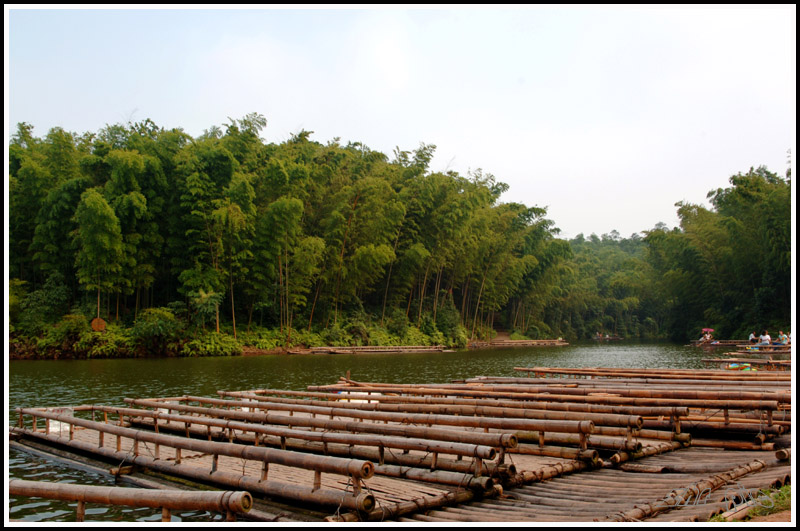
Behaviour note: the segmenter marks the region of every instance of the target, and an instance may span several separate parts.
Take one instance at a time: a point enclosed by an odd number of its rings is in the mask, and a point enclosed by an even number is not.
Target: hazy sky
[[[107,124],[150,119],[164,128],[180,127],[193,136],[254,111],[267,117],[264,141],[281,142],[305,128],[320,143],[358,141],[393,158],[394,149],[414,150],[422,143],[437,145],[431,170],[466,173],[479,168],[511,186],[501,200],[543,207],[565,237],[616,230],[624,237],[659,224],[677,225],[675,202],[705,203],[707,191],[728,185],[729,176],[759,165],[784,176],[795,141],[796,83],[796,9],[793,5],[766,7],[580,7],[469,9],[74,10],[6,8],[6,135],[14,132],[17,122],[29,122],[39,137],[56,125],[78,133],[98,131]]]

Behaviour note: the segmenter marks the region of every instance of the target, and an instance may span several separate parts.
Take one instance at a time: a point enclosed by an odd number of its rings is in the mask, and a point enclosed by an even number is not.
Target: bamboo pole
[[[474,474],[476,464],[473,460],[454,459],[440,456],[434,461],[432,452],[422,455],[418,454],[387,452],[383,451],[383,447],[371,448],[340,443],[333,443],[298,440],[293,441],[287,439],[282,444],[288,449],[358,459],[364,459],[380,464],[388,464],[425,469]],[[502,464],[478,458],[482,464],[478,475],[501,478],[516,474],[516,467],[512,464]],[[259,444],[277,447],[282,445],[280,437],[267,435],[259,439]],[[249,442],[255,438],[243,434],[236,437],[239,440]],[[381,467],[376,465],[375,470],[375,475],[381,475]],[[370,434],[369,438],[376,437]]]
[[[186,400],[217,405],[289,411],[331,416],[349,417],[375,421],[386,421],[404,423],[438,425],[516,430],[534,430],[552,432],[577,433],[591,433],[594,427],[593,421],[573,421],[530,419],[510,419],[487,417],[468,417],[452,415],[420,414],[397,413],[374,411],[358,411],[345,408],[293,405],[260,402],[256,405],[252,402],[234,401],[188,396]]]
[[[756,372],[746,372],[748,373],[725,371],[687,370],[669,370],[653,369],[649,370],[588,368],[584,369],[536,367],[532,368],[514,367],[515,370],[532,372],[539,374],[556,374],[590,376],[639,377],[644,377],[666,379],[680,379],[695,380],[699,379],[741,381],[756,381],[760,380],[777,381],[790,381],[792,377],[782,374],[768,374]]]
[[[612,406],[597,404],[533,401],[506,400],[491,398],[464,398],[433,396],[420,396],[373,394],[365,395],[339,394],[324,392],[283,391],[279,390],[263,389],[251,391],[239,392],[218,391],[219,395],[257,400],[270,401],[274,399],[260,396],[266,394],[273,395],[302,396],[316,398],[325,398],[345,403],[349,400],[365,400],[370,402],[391,403],[432,404],[482,406],[501,408],[526,409],[549,411],[582,412],[596,414],[603,414],[629,416],[654,416],[679,417],[688,415],[689,411],[688,407],[654,407]]]
[[[54,483],[13,479],[8,482],[9,493],[13,495],[112,505],[125,505],[138,507],[165,508],[173,510],[202,510],[220,512],[246,513],[252,508],[253,498],[247,491],[219,491],[215,492],[199,491],[167,490],[91,486],[68,483]]]
[[[263,461],[288,466],[367,479],[373,475],[373,464],[366,461],[346,460],[330,457],[310,455],[271,449],[234,444],[202,441],[154,433],[81,419],[76,417],[54,414],[44,411],[36,411],[19,408],[22,412],[66,423],[105,432],[132,439],[134,442],[140,441],[213,455],[222,455],[251,460]]]
[[[374,393],[383,393],[402,392],[408,394],[427,395],[462,396],[509,399],[530,400],[540,400],[623,406],[712,408],[719,409],[742,409],[779,410],[779,402],[775,400],[706,400],[679,398],[650,398],[630,397],[557,394],[553,392],[536,393],[487,391],[477,389],[415,388],[369,387],[358,390],[368,390]],[[353,387],[345,386],[311,386],[308,390],[353,391]]]
[[[99,455],[117,462],[127,462],[165,474],[182,477],[202,482],[217,484],[289,500],[300,503],[330,506],[360,511],[368,511],[375,507],[374,495],[362,492],[358,493],[347,493],[339,490],[325,489],[312,490],[312,488],[260,478],[256,478],[220,470],[213,472],[200,469],[195,466],[154,459],[143,455],[133,456],[126,452],[103,448],[75,440],[66,442],[59,437],[17,428],[13,428],[11,432],[47,440],[54,443],[65,444],[73,448],[93,454]]]
[[[606,520],[617,521],[637,521],[681,505],[689,501],[699,494],[708,489],[712,491],[718,489],[729,482],[747,474],[763,469],[765,465],[764,461],[756,460],[755,461],[699,482],[679,491],[674,491],[663,499],[653,504],[647,503],[638,505],[634,509],[606,517]]]
[[[643,419],[638,415],[626,415],[606,413],[575,412],[528,408],[509,408],[478,405],[441,404],[391,403],[371,402],[369,397],[364,397],[369,403],[363,401],[351,402],[340,400],[336,403],[336,408],[405,413],[431,413],[451,415],[468,415],[503,418],[520,418],[565,421],[590,421],[602,425],[640,427]],[[306,405],[325,407],[330,401],[274,398],[268,399],[254,395],[247,396],[241,393],[240,398],[253,398],[259,402],[267,404],[272,403]]]
[[[329,420],[319,418],[303,417],[239,411],[190,406],[171,405],[171,409],[205,415],[244,420],[256,423],[312,427],[324,430],[362,432],[437,440],[489,446],[500,448],[508,448],[517,446],[517,440],[513,433],[485,433],[439,428],[429,428],[390,424],[377,424],[365,422]],[[124,399],[129,403],[146,407],[161,407],[159,401],[134,399]]]
[[[581,446],[585,444],[593,448],[630,451],[636,452],[641,450],[642,446],[641,442],[635,441],[629,441],[623,438],[608,437],[592,435],[585,441],[584,439],[572,434],[562,434],[534,432],[517,432],[517,436],[520,443],[540,443],[543,434],[543,441],[545,444],[550,443],[557,445],[568,446]]]
[[[688,390],[631,388],[627,387],[622,388],[562,386],[542,385],[506,385],[494,384],[480,386],[480,390],[487,390],[495,392],[524,393],[536,394],[557,392],[566,395],[585,395],[605,393],[613,396],[643,398],[685,399],[692,400],[767,401],[789,402],[791,398],[789,390],[783,391],[765,391],[761,392],[745,391],[709,391],[702,389]],[[472,390],[477,387],[472,384],[436,384],[427,386],[428,389],[464,390]],[[407,389],[404,385],[395,389]]]
[[[160,419],[176,422],[189,422],[202,425],[215,427],[226,430],[236,430],[264,435],[270,435],[287,438],[292,438],[325,443],[339,443],[351,445],[381,446],[381,447],[441,453],[492,460],[497,456],[495,448],[488,446],[431,440],[403,438],[399,437],[374,435],[345,434],[333,432],[315,432],[219,419],[207,417],[167,414],[155,411],[99,406],[98,409],[113,411],[124,411],[126,415]]]

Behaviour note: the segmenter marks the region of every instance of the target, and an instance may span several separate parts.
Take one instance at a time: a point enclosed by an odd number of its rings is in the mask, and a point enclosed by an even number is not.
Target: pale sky
[[[501,199],[545,208],[565,238],[617,230],[624,238],[659,224],[677,225],[676,201],[705,204],[708,191],[728,185],[729,176],[762,165],[784,177],[796,140],[796,6],[694,7],[407,8],[156,10],[30,9],[6,5],[6,137],[23,121],[41,138],[55,125],[77,133],[96,132],[107,124],[150,119],[163,128],[181,127],[192,136],[255,111],[268,118],[263,140],[280,143],[301,130],[315,131],[311,138],[324,144],[339,136],[341,143],[360,142],[393,158],[394,149],[414,150],[422,143],[438,146],[430,170],[466,173],[479,169],[511,187]]]

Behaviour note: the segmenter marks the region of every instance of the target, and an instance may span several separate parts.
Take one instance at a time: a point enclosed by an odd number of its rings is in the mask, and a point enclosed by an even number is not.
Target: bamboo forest
[[[222,355],[238,354],[246,347],[269,349],[300,345],[447,345],[459,348],[504,329],[514,338],[589,339],[599,332],[633,338],[684,340],[697,338],[702,327],[713,327],[719,337],[744,338],[751,330],[789,328],[791,313],[791,171],[781,176],[761,166],[719,177],[721,187],[708,192],[709,207],[677,202],[678,228],[660,224],[625,238],[616,232],[564,239],[544,208],[499,200],[509,187],[489,173],[477,170],[466,175],[429,169],[436,146],[424,144],[387,155],[358,142],[318,141],[306,130],[279,144],[265,143],[260,136],[267,118],[254,112],[193,138],[180,129],[164,129],[149,121],[105,126],[100,132],[77,134],[55,127],[39,138],[27,123],[18,123],[9,145],[9,311],[12,355],[19,357],[112,357]],[[90,323],[102,318],[102,332]]]

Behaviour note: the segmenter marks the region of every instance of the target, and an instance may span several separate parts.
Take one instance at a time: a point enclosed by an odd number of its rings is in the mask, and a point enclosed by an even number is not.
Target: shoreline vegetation
[[[235,338],[229,327],[223,326],[221,332],[193,329],[166,308],[155,308],[143,311],[134,325],[129,327],[112,323],[104,324],[101,330],[93,330],[88,317],[73,314],[65,316],[61,321],[51,326],[38,338],[15,336],[10,341],[10,359],[84,359],[107,358],[226,356],[247,356],[277,354],[289,354],[316,347],[393,346],[431,346],[442,345],[448,348],[466,348],[468,341],[466,329],[456,325],[454,336],[447,337],[437,329],[430,335],[407,323],[396,324],[391,331],[374,323],[357,320],[338,324],[318,333],[296,330],[289,332],[259,328],[239,332]],[[497,334],[494,330],[481,330],[480,338],[490,338]]]
[[[390,157],[359,142],[317,142],[304,130],[281,143],[266,143],[259,134],[268,125],[265,117],[253,112],[193,138],[179,128],[165,129],[150,121],[110,125],[97,132],[73,133],[57,127],[38,138],[29,124],[19,123],[9,145],[9,339],[12,358],[72,358],[239,355],[244,347],[265,350],[302,346],[433,345],[462,348],[470,341],[487,341],[495,329],[508,330],[513,338],[583,340],[601,335],[686,342],[708,327],[719,337],[746,337],[752,331],[785,329],[791,318],[791,171],[784,178],[761,167],[729,177],[729,186],[708,192],[711,207],[676,203],[680,226],[672,229],[662,223],[625,238],[616,231],[564,239],[544,208],[503,200],[510,187],[482,169],[463,174],[430,170],[436,146],[424,144],[413,150],[396,149]]]

